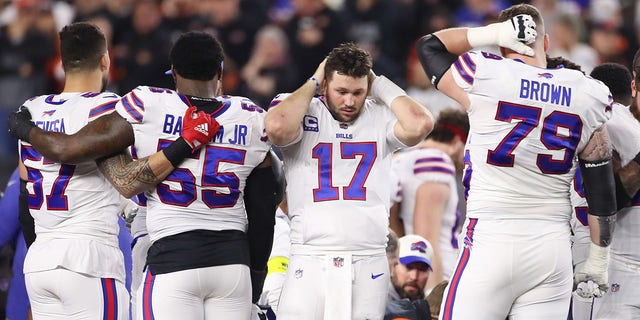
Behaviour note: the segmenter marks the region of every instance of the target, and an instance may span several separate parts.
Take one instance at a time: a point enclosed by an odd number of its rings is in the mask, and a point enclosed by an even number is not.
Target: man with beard
[[[398,318],[407,319],[430,319],[430,309],[425,297],[425,288],[432,272],[433,272],[432,263],[434,256],[434,250],[430,243],[424,238],[418,235],[410,234],[397,239],[389,238],[389,245],[397,248],[393,254],[389,256],[391,285],[389,287],[388,297],[385,315],[385,319],[394,319]]]
[[[389,276],[389,267],[385,252],[391,189],[389,185],[391,166],[391,155],[395,150],[420,143],[433,127],[433,118],[426,108],[407,96],[405,91],[383,76],[377,77],[371,72],[371,55],[353,44],[343,44],[333,50],[319,66],[312,77],[293,93],[276,96],[265,119],[265,128],[270,140],[282,149],[287,187],[287,195],[291,225],[291,255],[278,311],[278,319],[382,319],[384,312]],[[369,92],[375,99],[366,99]]]
[[[391,276],[392,288],[390,288],[389,297],[391,301],[403,298],[407,298],[411,300],[424,299],[425,293],[425,287],[430,275],[433,270],[431,265],[433,258],[433,248],[429,242],[424,238],[418,235],[409,234],[398,239],[398,243],[399,251],[397,260],[393,264],[393,268],[391,271]]]

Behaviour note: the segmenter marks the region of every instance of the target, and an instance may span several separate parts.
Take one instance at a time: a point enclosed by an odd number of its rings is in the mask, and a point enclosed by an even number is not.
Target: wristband
[[[177,168],[182,161],[193,152],[192,148],[187,142],[184,138],[180,137],[163,150],[162,151],[167,159],[170,161],[174,168]]]
[[[605,271],[608,263],[610,250],[609,247],[603,247],[593,243],[594,242],[590,242],[589,252],[586,265],[598,267],[604,267]],[[583,270],[585,269],[587,268],[583,268]]]
[[[289,259],[286,257],[281,256],[277,256],[270,259],[269,260],[267,264],[267,269],[268,271],[267,276],[274,273],[280,273],[285,274],[287,270],[288,266]]]
[[[403,96],[407,96],[407,93],[401,88],[384,76],[377,76],[372,83],[371,89],[371,93],[373,96],[378,98],[388,106],[391,107],[391,103],[398,97]]]
[[[498,45],[498,37],[500,31],[497,24],[491,24],[481,27],[472,27],[467,30],[467,39],[471,47],[475,48],[496,45]]]
[[[309,78],[308,81],[310,80],[314,82],[316,88],[315,95],[313,96],[317,96],[321,95],[320,89],[321,91],[320,84],[316,78],[312,76],[312,77]]]

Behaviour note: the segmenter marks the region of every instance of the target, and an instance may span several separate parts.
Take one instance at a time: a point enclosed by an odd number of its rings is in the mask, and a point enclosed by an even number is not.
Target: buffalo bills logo
[[[411,244],[411,251],[418,251],[422,253],[426,253],[426,249],[427,247],[426,243],[422,241],[418,241]]]
[[[348,124],[346,123],[340,123],[339,127],[342,129],[346,129],[348,128]]]
[[[539,79],[541,77],[548,79],[549,79],[553,78],[553,75],[549,73],[538,73],[538,75]]]
[[[43,116],[46,115],[48,116],[52,116],[56,111],[57,110],[50,110],[46,111],[43,111]]]
[[[301,269],[297,269],[294,274],[294,277],[297,279],[301,278],[303,275],[303,270]]]

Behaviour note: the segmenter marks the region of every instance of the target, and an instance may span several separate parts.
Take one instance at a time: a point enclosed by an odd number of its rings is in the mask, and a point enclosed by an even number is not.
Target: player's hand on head
[[[318,82],[318,83],[322,84],[322,82],[325,78],[325,76],[324,71],[327,60],[327,58],[325,58],[319,65],[313,75],[313,76]]]
[[[371,95],[371,89],[373,82],[376,78],[377,76],[373,70],[374,69],[371,69],[368,75],[368,90],[367,94],[368,96]]]
[[[533,56],[535,51],[527,45],[535,42],[537,34],[536,25],[531,16],[523,14],[514,17],[506,21],[490,24],[484,27],[472,28],[468,28],[467,36],[469,44],[474,48],[497,45],[501,47],[507,48],[522,54]]]
[[[531,16],[526,14],[522,14],[516,16],[510,20],[514,29],[516,33],[517,40],[526,44],[530,44],[534,43],[537,36],[536,24]]]
[[[25,106],[21,106],[18,110],[13,112],[9,115],[8,122],[9,134],[14,137],[23,141],[29,142],[28,137],[29,132],[35,125],[32,120],[32,117],[29,111]]]
[[[501,23],[498,45],[504,47],[511,49],[521,54],[532,56],[534,55],[534,50],[527,45],[534,43],[537,36],[536,25],[533,19],[530,15],[521,14],[514,17],[507,21]]]
[[[196,112],[196,107],[189,107],[186,111],[183,119],[181,136],[187,141],[191,147],[195,149],[205,144],[209,143],[219,130],[220,126],[216,119],[203,111]]]

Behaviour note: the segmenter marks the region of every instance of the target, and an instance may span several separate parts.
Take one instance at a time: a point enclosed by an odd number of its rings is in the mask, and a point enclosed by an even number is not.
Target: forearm
[[[585,195],[589,208],[589,226],[592,243],[602,247],[607,247],[610,243],[614,225],[616,218],[615,213],[617,209],[616,202],[615,183],[612,160],[612,149],[608,134],[604,124],[600,129],[596,130],[585,147],[579,155],[579,159]]]
[[[195,149],[208,143],[220,128],[216,120],[202,111],[197,112],[196,107],[189,107],[183,116],[181,136],[165,148],[148,157],[135,161],[131,157],[126,151],[115,155],[101,158],[96,161],[101,171],[118,191],[126,198],[130,198],[140,193],[151,189],[166,178],[173,170],[181,164],[184,159],[192,154]],[[114,128],[120,123],[126,125],[133,136],[131,126],[122,117],[118,116],[119,121],[112,121]],[[199,125],[208,125],[208,130],[201,131],[194,129]],[[121,132],[128,130],[117,130]]]
[[[432,242],[432,246],[434,250],[434,254],[432,264],[433,268],[432,272],[429,276],[429,278],[426,285],[426,289],[431,289],[438,285],[438,284],[444,280],[443,267],[442,258],[439,249],[438,244],[433,244]]]
[[[30,134],[31,144],[38,152],[51,161],[60,163],[75,164],[88,161],[111,154],[113,150],[124,150],[128,145],[123,144],[121,140],[103,141],[101,138],[93,139],[89,136],[81,137],[77,135],[70,135],[54,132],[47,132],[38,128],[34,128]]]
[[[276,145],[285,145],[294,140],[298,135],[301,129],[301,123],[304,116],[307,112],[312,99],[316,92],[316,87],[314,81],[306,81],[304,84],[279,104],[269,110],[265,118],[265,128],[270,140]]]
[[[640,190],[640,165],[635,159],[631,161],[625,166],[619,169],[616,173],[627,195],[632,199]],[[635,158],[640,160],[640,154]]]
[[[428,111],[426,107],[422,106],[409,96],[401,96],[394,100],[391,105],[391,110],[396,116],[398,120],[397,124],[401,130],[396,130],[396,133],[401,132],[401,136],[397,136],[404,144],[412,146],[424,140],[427,135],[434,129],[434,119],[432,114]]]
[[[389,228],[390,228],[395,232],[398,237],[401,237],[405,235],[405,232],[403,222],[401,218],[400,217],[400,203],[394,203],[390,209],[389,220]]]
[[[54,162],[74,164],[112,155],[126,149],[129,146],[133,144],[134,138],[133,131],[130,124],[117,114],[113,113],[112,114],[104,116],[90,123],[73,135],[67,135],[63,133],[52,132],[48,132],[36,127],[29,132],[29,139],[34,148],[45,157]]]
[[[423,237],[428,240],[433,250],[433,261],[431,261],[433,269],[427,283],[426,288],[430,289],[434,287],[443,280],[443,270],[442,259],[439,247],[439,240],[442,220],[437,217],[441,217],[442,213],[440,212],[426,212],[423,218],[417,217],[416,221],[414,221],[414,233]]]
[[[384,76],[376,76],[372,82],[371,87],[371,95],[381,102],[390,107],[398,121],[394,128],[394,132],[397,138],[406,145],[414,145],[422,141],[433,128],[433,117],[426,107],[423,106],[407,95],[406,92],[390,80]]]
[[[142,192],[150,190],[163,181],[166,176],[172,172],[174,168],[163,152],[158,152],[148,157],[135,161],[127,154],[123,153],[110,157],[100,159],[96,161],[100,169],[107,178],[120,193],[128,199]]]
[[[614,229],[617,216],[618,215],[600,216],[593,215],[589,214],[588,219],[591,242],[601,247],[607,247],[610,245]]]
[[[446,29],[435,32],[434,34],[445,46],[448,52],[455,55],[461,55],[473,49],[469,42],[467,35],[470,28],[449,28],[451,29]]]

